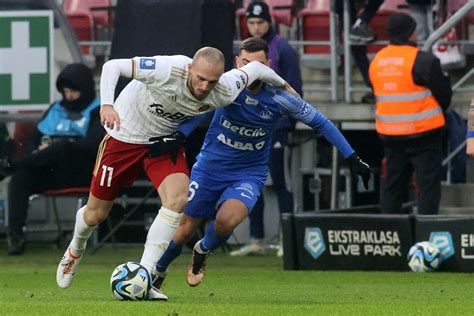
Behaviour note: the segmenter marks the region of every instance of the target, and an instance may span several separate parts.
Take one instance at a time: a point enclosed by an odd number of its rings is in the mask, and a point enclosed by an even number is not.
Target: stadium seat
[[[23,121],[19,121],[15,123],[13,134],[13,139],[15,146],[15,158],[20,158],[26,154],[24,145],[35,130],[36,130],[37,122]],[[36,111],[21,111],[21,113],[36,113]]]
[[[456,26],[456,32],[458,39],[464,40],[468,40],[470,34],[469,30],[469,26],[474,24],[474,10],[471,10],[465,17],[463,21]],[[462,6],[468,2],[468,0],[450,0],[452,1],[447,1],[446,6],[446,10],[445,14],[449,17],[450,16],[459,10]]]
[[[48,190],[41,193],[30,196],[30,202],[40,197],[50,198],[51,202],[51,209],[53,212],[55,226],[51,227],[47,225],[27,224],[27,232],[49,232],[53,231],[58,233],[58,242],[62,242],[64,237],[65,233],[73,229],[72,224],[65,228],[61,223],[57,202],[57,197],[72,197],[77,199],[77,209],[83,206],[87,200],[89,191],[89,187],[75,187],[73,188],[69,188],[57,190]],[[24,121],[19,121],[15,123],[15,127],[13,133],[13,139],[15,143],[15,158],[20,158],[26,155],[24,145],[23,145],[36,129],[38,122]],[[21,111],[21,113],[26,114],[35,115],[42,112],[36,111]]]
[[[58,245],[63,245],[64,237],[67,232],[72,232],[74,228],[72,224],[66,227],[61,223],[61,219],[58,208],[57,203],[57,197],[71,197],[77,199],[77,205],[76,209],[80,208],[87,202],[87,198],[90,190],[89,187],[75,187],[73,188],[69,188],[54,190],[48,190],[43,192],[39,194],[32,195],[30,198],[30,202],[38,198],[43,197],[51,199],[51,204],[54,217],[55,225],[56,225],[55,229],[58,235]],[[48,231],[51,229],[47,227],[36,226],[38,225],[32,226],[27,225],[27,232],[43,232]]]
[[[447,9],[448,13],[452,14],[456,12],[465,4],[470,0],[449,0],[451,1],[447,1]],[[465,22],[469,24],[474,24],[474,10],[472,10],[466,15],[465,20]]]
[[[300,38],[304,41],[329,41],[330,37],[329,12],[330,8],[330,0],[309,0],[306,7],[298,13],[300,27]],[[330,46],[305,45],[303,48],[303,54],[330,54]]]
[[[104,27],[109,27],[111,24],[111,20],[108,8],[112,7],[111,6],[111,0],[64,0],[63,7],[64,12],[68,17],[70,14],[83,13],[89,13],[92,15],[94,26],[100,25]]]
[[[104,40],[110,38],[111,20],[111,14],[110,14],[112,6],[110,0],[65,0],[63,4],[63,10],[69,21],[79,41],[87,41]],[[81,46],[82,53],[85,55],[91,55],[92,53],[90,46]]]
[[[247,2],[250,3],[250,1],[245,1],[244,6],[241,8],[237,9],[235,14],[236,18],[237,32],[237,39],[245,39],[249,37],[249,34],[245,18],[246,6],[248,5]]]
[[[376,41],[388,41],[388,35],[386,31],[386,27],[388,20],[389,16],[393,14],[398,12],[409,13],[405,0],[392,0],[390,1],[385,1],[381,6],[376,14],[372,19],[369,24],[372,29],[376,35]],[[368,53],[375,53],[384,47],[384,45],[368,45]]]
[[[300,37],[305,41],[329,41],[330,35],[329,20],[330,0],[309,0],[305,8],[299,12],[298,16],[300,20]],[[392,0],[390,1],[385,1],[379,9],[379,10],[370,23],[371,28],[372,28],[377,36],[377,40],[389,40],[386,31],[386,24],[389,16],[396,12],[409,12],[405,9],[399,7],[406,6],[405,0]],[[323,46],[305,45],[303,52],[306,54],[329,54],[330,48],[327,46]],[[384,46],[378,45],[368,45],[368,52],[374,53],[381,49]]]
[[[67,15],[70,24],[75,33],[78,40],[81,41],[94,41],[94,33],[93,20],[91,14],[86,12],[78,12],[76,13]],[[83,55],[91,55],[91,47],[89,46],[81,45],[81,51]]]
[[[282,24],[287,26],[291,26],[293,21],[293,12],[295,4],[295,0],[268,0],[266,1],[270,8],[271,14],[273,18],[276,25]]]

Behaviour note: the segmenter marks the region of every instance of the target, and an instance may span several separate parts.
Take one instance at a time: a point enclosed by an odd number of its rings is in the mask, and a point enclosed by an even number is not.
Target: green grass
[[[174,264],[164,287],[164,291],[171,299],[167,302],[120,302],[113,297],[109,285],[109,278],[112,271],[119,263],[139,260],[142,248],[138,246],[102,249],[95,255],[87,254],[81,264],[76,278],[72,286],[65,290],[58,288],[55,281],[56,266],[63,252],[45,244],[30,247],[24,257],[6,257],[4,248],[0,248],[0,315],[197,315],[387,315],[474,315],[474,275],[457,273],[428,273],[424,274],[406,273],[369,272],[282,271],[281,261],[272,254],[267,256],[235,258],[227,256],[219,250],[209,258],[206,278],[198,288],[191,288],[186,285],[185,278],[190,252],[185,252]]]

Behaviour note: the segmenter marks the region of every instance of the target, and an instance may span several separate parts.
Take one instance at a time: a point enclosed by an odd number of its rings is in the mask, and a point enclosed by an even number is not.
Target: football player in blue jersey
[[[260,82],[247,87],[231,105],[216,110],[200,153],[191,173],[188,203],[176,234],[154,269],[154,287],[159,290],[166,276],[168,266],[181,252],[186,241],[192,237],[202,220],[215,217],[207,226],[204,237],[195,244],[191,263],[188,270],[187,283],[194,287],[203,281],[206,257],[228,239],[234,230],[251,212],[267,180],[271,131],[280,117],[285,114],[308,125],[319,132],[334,145],[348,162],[353,176],[361,176],[366,188],[371,175],[370,167],[360,159],[334,124],[309,104],[296,95]],[[235,57],[238,68],[252,61],[258,61],[269,66],[271,62],[268,58],[268,46],[264,40],[257,38],[249,38],[241,43],[239,56]],[[192,121],[181,125],[182,134],[188,134],[183,130],[192,126]],[[167,144],[164,148],[173,148],[172,144]]]

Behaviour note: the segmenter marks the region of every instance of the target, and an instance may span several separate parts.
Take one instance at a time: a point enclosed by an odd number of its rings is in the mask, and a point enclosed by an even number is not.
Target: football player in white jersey
[[[187,200],[189,176],[182,145],[177,155],[163,154],[159,148],[166,147],[171,139],[175,144],[177,139],[184,141],[185,135],[177,131],[177,127],[189,118],[230,104],[246,86],[257,80],[261,80],[278,87],[292,88],[270,68],[258,62],[253,62],[239,69],[235,69],[224,73],[224,57],[218,49],[206,47],[197,51],[192,59],[182,55],[170,56],[138,57],[131,59],[110,60],[104,64],[100,82],[101,104],[101,121],[108,132],[99,146],[88,203],[77,212],[73,238],[57,268],[57,283],[59,287],[66,288],[70,286],[85,249],[87,241],[97,225],[106,219],[112,207],[118,191],[125,186],[130,185],[138,178],[140,172],[143,168],[159,194],[162,204],[158,214],[149,230],[141,263],[150,273],[176,231]],[[114,103],[114,92],[119,76],[133,78]],[[167,296],[152,289],[148,299],[167,300]]]

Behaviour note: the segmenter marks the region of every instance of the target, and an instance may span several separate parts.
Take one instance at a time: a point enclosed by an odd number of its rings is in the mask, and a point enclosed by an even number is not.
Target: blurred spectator
[[[447,147],[445,152],[448,154],[451,153],[464,143],[466,136],[467,125],[465,120],[454,110],[452,108],[448,108],[445,112],[447,135]],[[450,183],[466,183],[466,167],[467,157],[466,152],[462,150],[452,158],[450,162]],[[448,155],[444,155],[443,158]]]
[[[471,101],[468,114],[467,135],[467,143],[466,152],[469,157],[474,157],[474,98],[472,98]]]
[[[256,37],[264,39],[269,44],[269,57],[271,61],[271,67],[297,91],[302,97],[303,96],[301,71],[299,63],[299,57],[295,51],[284,38],[277,34],[272,26],[272,20],[268,6],[265,2],[257,1],[249,4],[245,15],[249,32],[252,37]],[[269,169],[277,199],[280,213],[293,212],[293,197],[290,186],[289,167],[289,150],[287,146],[289,131],[293,129],[294,124],[285,114],[277,124],[272,135],[272,144],[269,163]],[[251,242],[239,249],[230,253],[234,256],[239,256],[257,253],[262,253],[264,250],[264,221],[263,217],[264,207],[264,198],[262,193],[249,217]],[[282,255],[281,250],[278,254]]]
[[[89,185],[92,177],[92,172],[98,145],[104,133],[99,116],[99,101],[96,97],[95,86],[92,73],[84,64],[75,64],[67,65],[57,78],[56,87],[62,95],[62,100],[54,102],[45,113],[31,138],[30,153],[20,159],[11,161],[6,159],[1,160],[2,176],[12,175],[8,189],[8,251],[8,255],[22,255],[25,250],[25,235],[24,231],[30,196],[48,190],[55,190],[73,187],[84,187]]]
[[[417,24],[416,30],[417,40],[419,42],[426,41],[430,34],[432,30],[433,26],[429,24],[428,14],[433,14],[431,9],[434,1],[432,0],[406,0],[409,6],[410,14],[413,18]]]
[[[416,46],[416,22],[410,15],[399,13],[389,17],[387,28],[390,44],[377,53],[370,66],[370,77],[376,98],[376,129],[382,141],[387,162],[386,182],[383,189],[382,204],[382,213],[402,213],[402,199],[414,171],[416,176],[416,182],[419,189],[418,206],[418,214],[437,214],[439,210],[442,170],[441,166],[443,145],[445,134],[445,118],[444,113],[450,105],[452,92],[449,78],[443,74],[439,60],[430,53],[421,51]]]
[[[368,0],[362,8],[360,15],[358,15],[359,9],[358,11],[357,1],[353,1],[349,1],[350,7],[349,6],[350,20],[352,25],[350,31],[350,40],[356,42],[356,44],[367,43],[375,40],[375,34],[368,25],[384,1],[385,0]],[[372,89],[372,88],[368,73],[369,67],[369,61],[367,55],[367,45],[351,45],[351,51],[352,55],[366,85]],[[336,0],[336,12],[339,17],[340,25],[343,25],[343,0]],[[371,90],[362,97],[361,101],[365,103],[375,103],[374,93]]]

